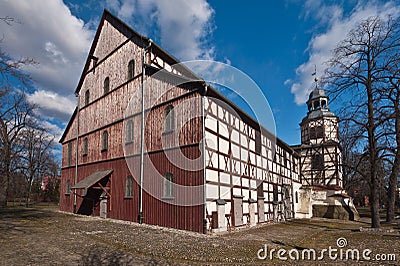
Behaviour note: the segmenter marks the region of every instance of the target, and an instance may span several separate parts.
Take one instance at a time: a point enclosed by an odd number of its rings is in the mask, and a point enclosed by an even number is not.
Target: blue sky
[[[16,18],[20,22],[10,26],[0,22],[0,32],[4,37],[0,44],[3,51],[16,58],[27,57],[34,59],[40,64],[23,69],[35,80],[27,99],[39,107],[38,112],[43,118],[43,122],[57,137],[61,135],[75,107],[74,92],[103,9],[106,8],[144,36],[148,36],[180,60],[207,59],[226,63],[241,70],[257,83],[267,98],[275,118],[277,136],[289,144],[298,144],[300,140],[299,122],[306,114],[305,102],[308,94],[313,89],[313,79],[311,75],[316,64],[319,77],[327,66],[323,63],[331,56],[331,51],[339,41],[345,37],[347,32],[363,19],[373,15],[386,16],[390,14],[400,14],[399,1],[339,1],[293,0],[271,1],[208,0],[105,0],[101,1],[57,0],[26,1],[21,0],[2,0],[0,4],[0,17],[9,16]],[[331,109],[335,109],[341,103],[332,103]]]

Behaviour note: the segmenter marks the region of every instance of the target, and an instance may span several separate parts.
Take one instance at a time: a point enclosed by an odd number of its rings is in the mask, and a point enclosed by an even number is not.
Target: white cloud
[[[144,28],[154,26],[149,23],[155,23],[157,27],[157,33],[160,37],[161,46],[165,48],[181,60],[210,59],[214,59],[214,47],[207,43],[207,39],[213,31],[212,19],[214,11],[206,0],[170,0],[166,1],[152,0],[106,0],[107,7],[117,13],[117,15],[127,21],[130,25],[134,25],[141,34],[149,34]]]
[[[27,95],[28,101],[36,106],[40,107],[39,112],[40,115],[49,118],[56,118],[61,121],[66,121],[70,117],[76,106],[76,99],[72,96],[62,96],[52,91],[40,90],[36,90],[33,94]]]
[[[340,41],[346,37],[348,31],[353,28],[363,20],[371,16],[375,16],[386,17],[390,14],[400,14],[400,7],[393,2],[381,3],[376,1],[372,1],[367,3],[360,1],[349,14],[344,15],[344,10],[336,5],[329,6],[320,1],[310,0],[305,3],[305,7],[308,13],[304,16],[312,16],[321,23],[325,25],[326,31],[315,35],[310,41],[306,51],[309,55],[308,61],[297,67],[296,72],[296,77],[294,81],[291,85],[291,91],[295,96],[295,102],[300,105],[306,101],[309,93],[314,88],[312,75],[316,64],[318,71],[317,75],[323,74],[328,65],[324,64],[332,55],[332,51]],[[289,84],[287,81],[285,85]]]
[[[9,26],[4,23],[0,23],[0,32],[4,37],[1,44],[3,50],[15,58],[26,57],[34,59],[39,65],[26,67],[25,69],[32,77],[37,87],[50,91],[55,92],[60,95],[71,95],[75,89],[79,79],[84,63],[85,58],[94,35],[93,31],[88,30],[83,21],[72,15],[68,7],[60,0],[36,1],[14,0],[0,1],[0,7],[1,13],[14,18],[21,22]]]

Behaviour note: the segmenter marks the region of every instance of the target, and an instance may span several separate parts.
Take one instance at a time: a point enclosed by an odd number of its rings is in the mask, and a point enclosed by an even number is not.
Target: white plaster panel
[[[240,142],[239,132],[236,130],[232,130],[231,139],[233,141],[237,143],[241,143]]]
[[[248,188],[249,186],[249,180],[246,178],[242,178],[242,186]]]
[[[216,205],[214,201],[207,201],[206,207],[207,209],[207,213],[211,215],[212,212],[215,211],[216,211]]]
[[[231,191],[230,187],[222,186],[220,188],[220,194],[221,198],[231,198],[230,191],[231,193]]]
[[[221,183],[230,184],[230,175],[228,173],[222,172],[220,174],[220,181]]]
[[[223,136],[227,138],[229,138],[229,132],[227,126],[224,122],[219,121],[218,124],[219,122],[219,131],[218,133]]]
[[[219,139],[219,150],[223,153],[228,154],[229,150],[229,142],[224,139],[220,138]]]
[[[206,194],[207,198],[216,199],[218,198],[218,186],[210,184],[207,184],[206,187]]]
[[[205,125],[205,127],[210,129],[214,131],[215,132],[217,132],[217,120],[214,118],[210,116],[206,116]]]
[[[241,189],[239,188],[233,188],[233,195],[241,195]]]
[[[231,185],[236,186],[241,184],[240,179],[240,177],[238,176],[233,175],[232,178],[232,180],[233,184]]]
[[[257,185],[257,184],[256,180],[252,180],[254,179],[250,180],[250,188],[252,189],[256,189]]]
[[[240,150],[239,146],[235,145],[236,144],[231,144],[231,147],[232,155],[234,158],[238,158],[239,160],[240,156]]]
[[[206,181],[217,182],[218,182],[218,172],[210,169],[206,169]]]

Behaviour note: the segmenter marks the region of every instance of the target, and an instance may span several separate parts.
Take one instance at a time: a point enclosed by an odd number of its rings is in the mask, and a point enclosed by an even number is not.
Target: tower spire
[[[319,88],[318,87],[318,83],[317,70],[316,65],[314,65],[315,68],[313,74],[312,72],[312,76],[315,76],[314,80],[315,82],[315,89]]]

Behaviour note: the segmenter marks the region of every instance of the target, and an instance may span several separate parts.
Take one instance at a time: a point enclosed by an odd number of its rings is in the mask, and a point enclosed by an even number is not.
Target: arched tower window
[[[133,121],[131,120],[129,120],[126,125],[126,143],[130,143],[133,142],[134,129],[133,125]]]
[[[90,91],[88,90],[86,90],[85,95],[85,105],[88,105],[90,100]]]
[[[321,103],[321,107],[325,109],[327,108],[327,101],[326,100],[322,100]]]
[[[108,136],[108,131],[104,131],[102,135],[102,150],[100,151],[106,151],[108,148],[108,140],[109,134]]]
[[[109,77],[106,77],[104,81],[104,87],[103,85],[104,93],[105,94],[107,94],[109,92],[110,86],[110,81]]]
[[[88,153],[88,138],[85,138],[83,142],[83,156],[86,156]]]
[[[175,123],[174,118],[175,120],[174,109],[172,105],[170,105],[166,107],[164,113],[164,132],[169,132],[174,130]]]
[[[164,191],[163,196],[167,198],[175,197],[174,196],[174,177],[172,173],[166,173],[164,180]]]
[[[134,77],[135,67],[135,59],[134,61],[133,59],[129,61],[128,66],[128,72],[127,79],[129,80],[133,78]]]
[[[126,179],[125,190],[125,197],[128,198],[132,198],[133,196],[133,180],[132,176],[128,176]]]

